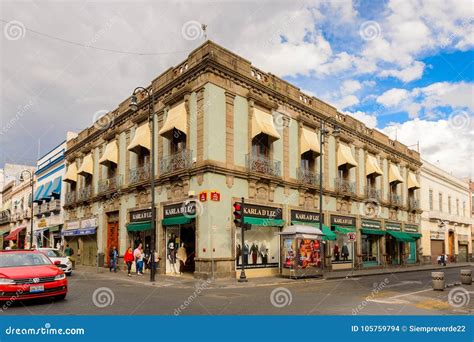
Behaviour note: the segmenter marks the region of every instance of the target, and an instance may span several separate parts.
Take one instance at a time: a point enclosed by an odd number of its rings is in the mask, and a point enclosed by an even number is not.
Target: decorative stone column
[[[226,167],[232,168],[234,163],[234,101],[236,95],[230,92],[226,91],[225,93],[226,109]]]
[[[197,163],[202,162],[204,158],[204,133],[205,103],[205,88],[203,87],[197,90]]]

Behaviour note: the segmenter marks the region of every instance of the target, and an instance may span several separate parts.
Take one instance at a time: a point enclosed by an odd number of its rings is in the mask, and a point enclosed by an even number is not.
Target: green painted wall
[[[188,129],[188,148],[193,152],[193,158],[197,157],[197,101],[196,94],[197,93],[193,92],[190,97],[189,102],[189,106]]]
[[[244,98],[240,96],[236,96],[234,100],[234,165],[245,167],[245,157],[248,152],[248,101]]]
[[[225,90],[212,84],[209,83],[205,85],[204,112],[204,159],[217,160],[215,161],[225,162],[226,158],[226,131]]]
[[[300,156],[298,146],[298,124],[295,119],[290,119],[289,126],[289,174],[290,178],[296,178],[297,175],[296,171],[299,166],[300,160]]]
[[[283,123],[283,116],[282,114],[277,112],[273,112],[272,114],[273,118],[274,126],[276,130],[279,134],[280,135],[280,139],[279,139],[274,142],[272,147],[273,151],[273,157],[274,161],[280,162],[280,168],[282,177],[283,175],[283,166],[284,168],[283,161],[283,128],[284,130]]]
[[[329,189],[334,189],[335,187],[335,179],[337,175],[336,154],[337,150],[336,149],[336,141],[334,137],[330,136],[330,137],[325,139],[325,143],[328,144],[328,148],[329,176],[329,183],[327,183],[323,180],[324,184],[329,184]],[[324,171],[324,163],[323,165],[323,173]],[[323,176],[327,177],[327,174]]]
[[[119,174],[123,175],[123,177],[125,177],[126,171],[126,156],[127,152],[126,139],[126,132],[122,132],[119,136],[118,139],[119,159],[118,170]],[[129,180],[123,179],[124,182],[127,182]]]
[[[356,159],[357,163],[358,161],[358,166],[354,169],[357,169],[359,184],[359,189],[358,187],[357,192],[359,195],[363,195],[365,190],[366,183],[366,179],[365,158],[365,153],[363,149],[358,149],[358,160]]]

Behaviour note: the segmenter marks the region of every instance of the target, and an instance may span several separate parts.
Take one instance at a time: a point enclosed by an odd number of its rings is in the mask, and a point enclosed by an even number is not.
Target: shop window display
[[[332,263],[341,263],[352,262],[353,256],[353,243],[347,239],[347,234],[343,234],[336,232],[336,236],[337,236],[336,240],[331,242],[331,249]]]
[[[255,268],[278,267],[279,245],[279,237],[275,233],[279,231],[279,227],[252,226],[251,230],[246,230],[244,234],[244,246],[241,246],[241,232],[238,230],[236,237],[236,246],[237,266],[241,265],[243,258],[246,268]]]
[[[365,262],[377,262],[378,260],[378,237],[377,237],[373,235],[362,235],[362,261]]]

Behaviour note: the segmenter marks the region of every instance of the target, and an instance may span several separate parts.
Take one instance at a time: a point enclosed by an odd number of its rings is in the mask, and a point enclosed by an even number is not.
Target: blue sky
[[[144,2],[124,1],[111,5],[106,2],[78,0],[72,3],[46,2],[38,7],[34,1],[2,3],[1,65],[0,142],[0,167],[6,162],[35,163],[36,158],[65,139],[66,131],[79,131],[92,125],[99,115],[113,109],[128,96],[136,85],[145,85],[165,70],[178,64],[205,39],[199,24],[206,23],[208,38],[249,60],[258,68],[286,79],[308,94],[320,98],[346,113],[408,145],[419,144],[423,158],[461,177],[472,177],[474,129],[473,51],[474,41],[474,4],[469,0],[303,1],[230,1]],[[100,48],[135,52],[128,54],[100,50]],[[155,55],[142,55],[152,51]]]

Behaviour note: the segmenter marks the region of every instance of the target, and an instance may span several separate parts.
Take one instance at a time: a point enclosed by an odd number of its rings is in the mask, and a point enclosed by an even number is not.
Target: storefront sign
[[[430,239],[435,240],[445,240],[445,233],[443,232],[435,231],[431,231],[430,234]]]
[[[417,225],[413,225],[405,224],[405,229],[403,229],[407,232],[418,232],[419,229]]]
[[[141,210],[130,212],[130,222],[137,222],[150,221],[152,217],[152,213],[151,209],[144,209],[142,210]]]
[[[41,218],[43,219],[40,219],[37,225],[38,228],[43,228],[47,227],[47,222],[45,218]]]
[[[394,230],[401,231],[401,223],[391,222],[387,222],[386,220],[385,224],[385,228],[388,230]]]
[[[192,216],[196,215],[196,203],[193,199],[192,201],[188,201],[181,203],[165,206],[164,207],[164,213],[163,211],[164,218],[167,218],[181,216],[187,215],[185,216]]]
[[[65,222],[65,229],[79,229],[80,227],[80,221],[78,220],[73,221]]]
[[[96,218],[90,218],[88,219],[82,219],[81,222],[80,228],[83,229],[93,228],[97,227],[97,222]]]
[[[202,203],[203,202],[207,201],[207,191],[203,191],[199,193],[199,199]]]
[[[318,223],[319,221],[319,213],[296,210],[291,210],[291,221],[310,222],[314,222]],[[324,213],[323,215],[323,223],[324,221]]]
[[[344,226],[350,226],[355,227],[356,225],[356,221],[354,217],[341,216],[335,215],[331,215],[331,225]]]
[[[381,229],[381,223],[380,221],[372,220],[362,219],[361,223],[361,227],[363,228],[370,229]]]
[[[278,219],[282,219],[282,209],[278,208],[262,206],[253,205],[249,204],[245,204],[244,207],[244,216],[248,216],[260,218]]]
[[[211,191],[210,193],[210,197],[211,201],[220,201],[221,196],[220,192],[216,191]]]

